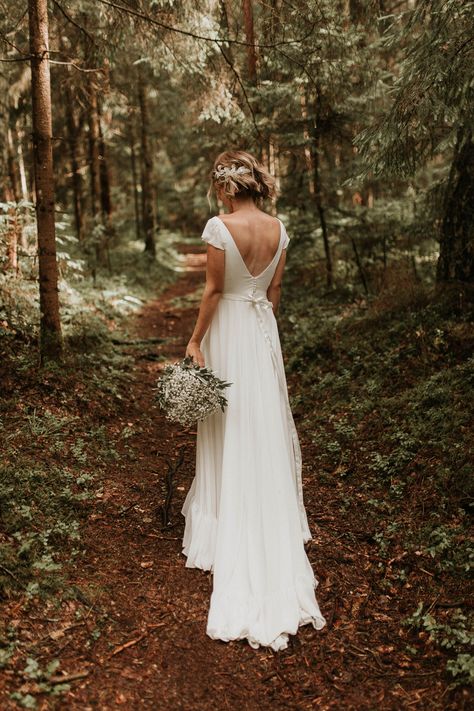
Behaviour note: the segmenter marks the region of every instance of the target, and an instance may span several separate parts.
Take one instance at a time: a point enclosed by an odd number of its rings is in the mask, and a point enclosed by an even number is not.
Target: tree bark
[[[311,170],[309,178],[309,191],[310,195],[313,199],[318,215],[322,233],[324,251],[325,255],[326,273],[326,283],[328,288],[333,288],[333,266],[324,207],[322,199],[322,189],[320,173],[320,163],[319,159],[321,144],[320,122],[321,116],[321,95],[318,89],[314,98],[313,111],[313,117],[312,121],[309,119],[307,110],[308,102],[304,95],[301,100],[303,119],[304,117],[306,126],[304,133],[305,140],[310,136],[309,151],[305,151],[307,165]]]
[[[246,48],[247,56],[247,64],[248,78],[250,82],[255,85],[257,82],[257,57],[255,45],[253,14],[252,0],[243,0],[243,10],[245,34],[247,44]]]
[[[133,198],[134,202],[135,228],[137,241],[141,239],[141,222],[140,207],[138,183],[137,158],[135,142],[134,116],[131,111],[129,114],[129,129],[130,151],[131,162]]]
[[[33,154],[35,183],[38,250],[40,309],[40,347],[41,361],[48,359],[58,359],[62,351],[62,342],[58,290],[58,268],[56,256],[55,227],[55,203],[53,171],[51,93],[49,63],[48,19],[47,0],[28,0],[29,30],[31,63]]]
[[[10,185],[7,185],[5,191],[7,201],[13,203],[17,203],[21,200],[20,185],[20,178],[18,170],[17,159],[12,130],[8,126],[7,133],[7,155],[8,173]],[[21,232],[20,224],[18,217],[17,206],[13,205],[8,210],[9,215],[8,234],[8,267],[13,271],[18,272],[18,245]]]
[[[278,31],[281,25],[281,20],[280,16],[281,8],[281,0],[272,0],[267,6],[267,10],[270,14],[269,29],[269,36],[270,42],[274,42],[277,36]]]
[[[12,129],[9,127],[7,130],[7,150],[8,170],[10,181],[11,190],[12,192],[11,199],[18,203],[21,199],[20,178],[18,166],[18,159],[15,148]]]
[[[69,147],[71,166],[74,210],[76,233],[79,242],[83,242],[84,236],[83,202],[82,185],[82,180],[78,156],[78,147],[79,129],[74,116],[72,93],[69,84],[66,91],[67,100],[65,110],[68,133]]]
[[[7,236],[7,262],[8,268],[18,274],[19,265],[18,264],[18,245],[20,229],[18,218],[17,208],[13,204],[8,210],[9,218]],[[6,185],[4,191],[5,201],[15,203],[17,202],[12,189],[9,185]]]
[[[367,282],[365,275],[360,258],[356,242],[353,236],[351,234],[350,238],[352,246],[354,253],[356,264],[360,275],[364,290],[364,291],[367,296],[369,292]]]
[[[106,153],[106,147],[104,139],[102,126],[103,118],[99,101],[97,105],[98,110],[99,144],[99,159],[101,195],[101,208],[108,231],[112,231],[112,206],[110,186],[111,181],[108,161]]]
[[[23,114],[22,121],[18,118],[14,126],[13,137],[16,141],[16,153],[18,164],[18,172],[20,184],[21,198],[26,202],[33,202],[33,199],[28,190],[28,184],[26,172],[23,148],[23,142],[25,133],[21,125],[26,118]],[[26,251],[28,247],[28,239],[26,227],[30,222],[30,215],[28,208],[23,212],[21,228],[18,235],[20,248]]]
[[[99,130],[97,104],[97,94],[92,82],[89,83],[89,113],[88,117],[89,121],[89,154],[90,176],[91,207],[94,218],[98,219],[100,215],[100,171],[99,162],[100,158],[99,147]]]
[[[220,10],[220,27],[223,32],[223,36],[230,37],[230,27],[231,9],[229,5],[229,0],[219,0]],[[234,62],[232,49],[232,45],[229,45],[226,49],[226,54],[232,64]]]
[[[277,214],[278,198],[280,191],[281,184],[280,179],[280,154],[278,141],[276,135],[270,135],[269,140],[268,162],[270,173],[274,177],[275,181],[276,199],[271,204],[271,212],[274,216]]]
[[[17,140],[18,164],[22,196],[25,201],[30,201],[30,195],[28,191],[28,186],[23,150],[23,141],[24,133],[22,129],[17,126]]]
[[[148,140],[149,128],[148,108],[145,81],[143,74],[143,70],[139,65],[138,72],[138,88],[140,111],[141,127],[141,143],[142,173],[141,177],[142,189],[142,211],[143,229],[145,240],[145,252],[151,256],[155,256],[156,252],[155,239],[155,224],[154,201],[153,178],[153,162]]]
[[[440,251],[437,267],[437,281],[439,285],[458,282],[468,284],[474,284],[474,143],[472,133],[460,129],[452,165],[444,204],[443,217],[441,226]]]
[[[302,86],[301,90],[300,101],[303,123],[304,151],[308,182],[308,189],[311,199],[314,199],[315,190],[313,166],[313,158],[311,142],[312,139],[310,133],[310,123],[308,115],[307,99],[305,90]]]
[[[17,275],[19,271],[18,254],[18,247],[20,228],[17,213],[15,208],[13,208],[9,211],[11,219],[8,234],[8,267]]]
[[[106,266],[108,262],[107,253],[107,239],[106,228],[104,224],[102,208],[102,198],[101,171],[100,162],[101,158],[100,149],[100,129],[97,90],[92,78],[89,83],[89,154],[90,176],[91,207],[94,220],[94,226],[96,231],[95,238],[95,251],[97,264],[101,266]]]

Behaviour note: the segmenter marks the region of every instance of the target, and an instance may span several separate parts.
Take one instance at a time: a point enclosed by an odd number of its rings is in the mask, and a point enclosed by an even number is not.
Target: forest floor
[[[305,502],[314,539],[306,547],[319,584],[316,594],[328,624],[321,632],[305,625],[290,640],[288,649],[277,653],[265,648],[254,650],[243,640],[226,643],[212,640],[204,633],[213,577],[210,572],[186,568],[181,546],[184,524],[180,510],[194,473],[194,434],[167,424],[154,405],[154,386],[164,360],[181,358],[196,315],[196,300],[192,298],[204,278],[201,269],[187,271],[159,297],[149,302],[129,326],[129,345],[119,346],[128,354],[132,368],[129,380],[119,385],[123,396],[104,422],[109,438],[117,442],[117,457],[102,470],[100,486],[82,531],[82,555],[77,560],[68,581],[79,591],[76,599],[26,605],[20,600],[7,604],[6,615],[17,625],[19,637],[43,668],[53,659],[60,659],[60,670],[51,675],[45,694],[33,673],[22,677],[21,666],[1,672],[5,689],[1,708],[19,708],[7,695],[20,688],[23,707],[73,710],[154,709],[220,710],[225,709],[332,709],[344,711],[469,708],[466,689],[451,690],[444,668],[445,657],[434,647],[420,657],[406,652],[418,635],[400,624],[404,597],[412,595],[409,589],[380,592],[379,585],[373,585],[379,561],[372,542],[347,533],[365,531],[367,522],[359,507],[342,511],[333,482],[319,479],[311,464],[314,445],[300,428],[304,467]],[[166,473],[175,468],[169,526],[162,521]],[[200,258],[190,256],[190,266],[200,267]],[[117,433],[127,431],[127,437],[117,437]],[[50,693],[56,684],[58,696]]]

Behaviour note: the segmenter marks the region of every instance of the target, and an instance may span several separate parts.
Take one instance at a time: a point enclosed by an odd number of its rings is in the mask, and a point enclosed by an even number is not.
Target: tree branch
[[[7,63],[12,62],[16,62],[29,61],[32,59],[32,55],[23,55],[25,56],[10,58],[1,58],[0,56],[0,62]]]
[[[57,0],[52,0],[54,4],[65,18],[69,22],[85,35],[91,42],[92,44],[96,44],[93,36],[67,13]]]
[[[22,54],[22,52],[20,48],[16,46],[13,42],[8,39],[6,34],[0,33],[0,40],[2,41],[10,47],[12,48],[20,54]]]
[[[170,31],[196,39],[216,44],[223,43],[234,44],[244,46],[250,46],[262,49],[269,49],[285,45],[298,44],[303,42],[309,38],[313,33],[316,23],[312,23],[310,30],[304,36],[300,38],[278,42],[270,44],[254,44],[226,37],[215,38],[201,35],[169,25],[153,18],[146,14],[118,4],[109,0],[97,0],[98,2],[116,9],[125,13],[139,18],[151,24]]]
[[[84,73],[105,72],[104,68],[83,68],[71,61],[65,61],[55,60],[49,59],[50,63],[53,64],[71,66],[80,71]]]
[[[256,121],[256,117],[247,94],[245,87],[241,79],[239,74],[235,68],[231,60],[227,56],[221,44],[217,41],[217,45],[228,66],[229,66],[242,90],[245,100],[252,117],[252,122],[256,133],[259,139],[262,140],[262,135],[259,129]]]

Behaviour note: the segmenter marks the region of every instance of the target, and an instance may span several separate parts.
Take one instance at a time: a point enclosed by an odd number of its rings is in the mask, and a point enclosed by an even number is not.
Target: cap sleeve
[[[286,231],[285,225],[282,222],[282,238],[283,240],[282,249],[286,249],[290,240],[290,239]]]
[[[220,221],[219,218],[214,217],[209,219],[205,226],[202,234],[201,239],[217,248],[224,250],[225,248],[225,239],[223,233],[223,231],[218,223]]]

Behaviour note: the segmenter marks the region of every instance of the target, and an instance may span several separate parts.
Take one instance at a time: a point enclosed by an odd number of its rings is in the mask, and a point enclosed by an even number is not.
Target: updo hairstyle
[[[211,175],[211,185],[209,191],[221,189],[227,198],[250,197],[257,202],[275,197],[275,181],[266,168],[250,153],[242,151],[225,151],[218,155],[215,161]]]

